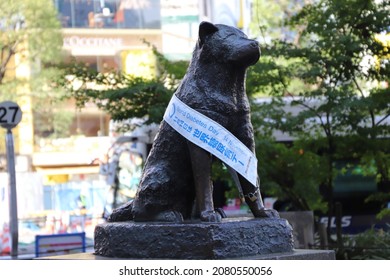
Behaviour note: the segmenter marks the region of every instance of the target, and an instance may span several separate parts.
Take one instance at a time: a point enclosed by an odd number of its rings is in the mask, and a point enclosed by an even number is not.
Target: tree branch
[[[1,52],[1,56],[0,75],[0,84],[2,84],[2,82],[3,78],[4,78],[8,63],[9,63],[12,57],[15,53],[15,51],[14,47],[10,47],[6,50],[6,48],[7,47],[3,47]],[[5,54],[6,51],[9,51],[8,52],[8,54]],[[4,59],[3,61],[3,57],[5,57]]]

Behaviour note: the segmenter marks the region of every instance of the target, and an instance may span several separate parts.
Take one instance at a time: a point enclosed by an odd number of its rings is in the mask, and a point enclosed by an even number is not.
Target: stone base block
[[[102,224],[95,227],[94,247],[96,255],[107,257],[138,259],[229,259],[278,253],[292,253],[294,244],[292,230],[286,219],[268,219],[238,218],[236,219],[225,219],[220,223],[212,223],[190,222],[180,224],[168,223],[156,223],[152,222],[144,223],[127,222]]]

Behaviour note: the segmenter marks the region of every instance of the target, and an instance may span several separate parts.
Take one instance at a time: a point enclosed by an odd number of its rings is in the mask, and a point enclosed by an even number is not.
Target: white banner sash
[[[225,128],[213,120],[186,105],[174,95],[173,95],[167,108],[164,115],[164,120],[181,135],[193,143],[209,152],[224,162],[249,181],[252,185],[257,186],[257,160],[255,155],[239,140]]]

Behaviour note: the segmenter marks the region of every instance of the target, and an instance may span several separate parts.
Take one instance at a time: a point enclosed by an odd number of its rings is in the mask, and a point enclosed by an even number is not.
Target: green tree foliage
[[[300,211],[311,210],[325,212],[327,208],[319,192],[319,187],[326,177],[323,167],[324,162],[322,158],[312,150],[308,143],[302,140],[297,140],[292,143],[288,144],[277,142],[275,136],[279,139],[284,136],[281,130],[284,125],[281,121],[285,116],[282,104],[279,100],[275,99],[269,102],[252,104],[252,121],[255,128],[256,150],[259,161],[258,167],[261,180],[261,189],[266,195],[278,198],[278,204],[283,210]]]
[[[344,238],[343,243],[343,248],[336,248],[336,259],[355,260],[388,260],[390,257],[390,234],[388,229],[377,229],[373,228],[366,231],[358,234],[354,236],[348,236]]]
[[[250,26],[251,33],[257,36],[261,44],[269,44],[273,40],[277,39],[286,40],[297,40],[298,38],[285,23],[285,21],[301,10],[303,5],[313,1],[307,0],[280,0],[276,1],[262,0],[257,0],[253,2],[252,15],[252,19]]]
[[[257,85],[257,91],[269,94],[275,98],[274,103],[279,105],[268,118],[273,120],[266,125],[282,130],[304,141],[307,149],[321,156],[322,166],[327,175],[324,181],[325,192],[330,211],[333,205],[333,181],[335,174],[335,161],[342,158],[357,159],[369,169],[375,163],[377,169],[378,184],[383,185],[389,190],[389,157],[388,136],[388,121],[390,113],[390,100],[388,84],[389,79],[388,46],[378,39],[378,34],[386,34],[390,25],[389,10],[389,1],[351,0],[347,1],[323,0],[308,4],[284,22],[284,26],[288,26],[293,39],[275,40],[263,46],[262,67],[264,71],[251,74],[254,78],[250,82],[260,81]],[[290,96],[288,104],[297,109],[295,114],[283,112],[282,97]],[[267,110],[267,104],[260,109]]]
[[[34,117],[34,132],[38,136],[57,130],[57,135],[63,135],[72,120],[66,114],[57,109],[61,107],[61,96],[65,93],[53,83],[63,74],[56,65],[62,61],[62,42],[61,25],[57,18],[57,13],[52,0],[6,0],[0,2],[0,99],[17,101],[19,97],[24,96],[32,97],[31,99]],[[16,75],[15,70],[22,64],[25,72],[23,75]]]
[[[70,92],[69,97],[75,98],[79,107],[83,107],[87,101],[92,101],[109,114],[113,120],[120,121],[124,121],[133,118],[138,118],[143,119],[145,124],[152,123],[159,123],[162,119],[167,105],[172,95],[185,73],[189,63],[185,61],[170,62],[153,47],[152,48],[157,60],[156,78],[150,79],[137,77],[121,73],[112,72],[102,73],[88,69],[87,65],[79,64],[74,64],[70,66],[66,66],[65,75],[62,83]]]
[[[6,81],[4,78],[7,71],[12,71],[15,66],[11,61],[15,54],[20,54],[24,55],[23,59],[33,62],[32,67],[39,67],[39,63],[44,63],[56,61],[59,62],[62,45],[62,38],[59,21],[57,20],[56,11],[51,0],[7,0],[0,2],[0,48],[1,52],[0,61],[0,85],[4,85]]]

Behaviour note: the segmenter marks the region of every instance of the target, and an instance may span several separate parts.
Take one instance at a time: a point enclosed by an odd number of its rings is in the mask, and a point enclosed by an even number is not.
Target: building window
[[[101,28],[148,29],[161,29],[161,23],[160,0],[54,0],[58,12],[59,18],[63,28]]]

